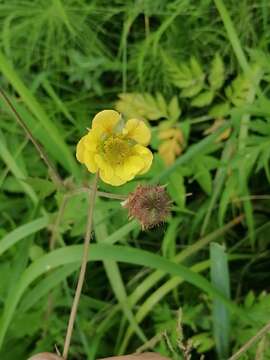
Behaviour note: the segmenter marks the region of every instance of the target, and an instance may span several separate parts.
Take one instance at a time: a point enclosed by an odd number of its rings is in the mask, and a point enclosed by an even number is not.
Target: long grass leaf
[[[47,227],[49,223],[49,217],[44,216],[17,227],[17,228],[6,235],[0,240],[0,256],[6,251],[23,239],[28,236],[37,232]]]
[[[49,137],[53,140],[54,146],[52,149],[46,149],[52,156],[58,160],[60,164],[61,164],[74,175],[78,175],[78,167],[73,156],[72,155],[69,148],[65,143],[63,137],[58,129],[51,120],[41,105],[25,85],[4,55],[4,54],[0,52],[0,69],[6,78],[18,93],[25,104],[36,117],[41,124],[48,137]]]
[[[121,306],[126,317],[134,330],[138,335],[141,340],[145,342],[147,339],[143,332],[138,325],[133,314],[129,304],[127,295],[120,271],[118,265],[115,261],[111,260],[104,260],[103,262],[105,270],[111,286],[116,297]],[[103,216],[102,212],[97,206],[94,216],[94,222],[99,225],[95,225],[95,232],[96,238],[98,243],[102,243],[108,236],[107,226],[105,222],[100,222]]]
[[[230,314],[227,308],[219,298],[213,297],[213,326],[214,336],[216,347],[217,352],[220,360],[224,360],[228,359],[229,352],[230,338]],[[212,243],[210,246],[211,276],[211,281],[214,286],[226,297],[230,300],[230,282],[228,264],[228,258],[226,253],[224,247],[216,243]]]
[[[210,295],[220,299],[230,310],[247,321],[249,320],[246,314],[236,305],[230,301],[214,287],[210,283],[207,279],[184,266],[173,262],[150,252],[138,249],[116,245],[92,244],[89,254],[89,261],[113,261],[134,264],[160,270],[168,274],[181,277],[186,281]],[[15,291],[11,300],[6,304],[0,324],[0,347],[2,346],[6,333],[12,319],[17,306],[23,294],[30,284],[40,276],[57,267],[64,265],[75,263],[80,263],[82,255],[83,245],[74,245],[56,250],[39,258],[25,270],[17,284],[16,293]]]

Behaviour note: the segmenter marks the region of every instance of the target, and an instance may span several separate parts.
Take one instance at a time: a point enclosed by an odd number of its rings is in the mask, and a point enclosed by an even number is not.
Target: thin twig
[[[116,200],[122,201],[126,200],[128,196],[126,195],[122,195],[110,193],[105,192],[101,191],[97,191],[97,196],[111,199]],[[71,196],[78,195],[82,193],[90,193],[92,189],[92,188],[91,184],[89,187],[84,186],[71,190],[72,191],[68,194]]]
[[[259,332],[244,344],[235,354],[228,359],[229,360],[235,360],[237,359],[244,353],[257,341],[270,331],[270,322],[264,326]]]
[[[64,359],[67,359],[71,340],[73,330],[80,298],[85,276],[88,259],[88,255],[91,236],[93,220],[93,214],[96,196],[97,192],[98,173],[96,173],[91,192],[89,198],[89,207],[87,223],[84,241],[83,254],[80,272],[79,276],[76,290],[69,319],[65,341],[64,345],[63,356]]]
[[[140,354],[150,349],[153,350],[156,345],[163,339],[164,334],[162,333],[158,333],[141,346],[140,347],[136,349],[135,353],[138,354]]]
[[[145,13],[144,17],[145,27],[145,34],[146,38],[149,37],[150,33],[150,26],[149,15],[148,17]]]
[[[29,128],[23,120],[12,103],[8,97],[2,89],[0,89],[0,94],[3,99],[6,103],[13,114],[16,120],[21,127],[22,127],[25,132],[27,136],[33,144],[40,156],[48,168],[52,181],[54,182],[57,187],[62,187],[63,183],[61,178],[53,164],[51,162],[48,156],[41,145],[34,137],[31,132]]]
[[[246,196],[233,199],[231,202],[236,202],[236,203],[240,201],[253,200],[270,200],[270,195],[249,195],[251,196]]]
[[[122,200],[120,201],[126,200],[128,196],[126,195],[122,195],[110,193],[105,192],[101,191],[97,191],[97,195],[101,197],[117,200]],[[82,192],[90,192],[92,188],[92,186],[88,186],[90,187],[82,187],[75,190],[75,191]]]

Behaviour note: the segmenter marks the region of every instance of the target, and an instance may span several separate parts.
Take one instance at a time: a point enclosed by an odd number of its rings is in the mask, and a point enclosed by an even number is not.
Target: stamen
[[[122,164],[127,157],[131,155],[132,151],[132,147],[127,139],[122,135],[112,135],[105,140],[102,147],[103,148],[103,152],[105,159],[113,165],[118,165]]]

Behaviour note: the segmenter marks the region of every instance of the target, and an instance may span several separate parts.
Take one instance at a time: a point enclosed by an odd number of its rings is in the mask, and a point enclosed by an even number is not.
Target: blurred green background
[[[270,31],[270,5],[268,0],[177,0],[173,1],[157,0],[0,0],[0,86],[36,139],[42,146],[66,185],[58,189],[50,179],[50,172],[17,120],[13,111],[2,96],[0,104],[0,353],[0,360],[26,359],[35,352],[62,350],[70,306],[75,288],[87,216],[87,195],[72,190],[90,184],[92,177],[75,159],[75,145],[90,125],[94,114],[103,109],[116,108],[126,118],[137,117],[147,122],[152,131],[151,148],[155,155],[153,166],[148,173],[121,187],[115,188],[100,182],[99,190],[127,196],[139,184],[165,184],[174,203],[170,217],[157,228],[143,232],[135,221],[130,221],[120,201],[99,197],[95,207],[93,243],[71,348],[71,360],[90,360],[115,354],[132,352],[139,348],[157,351],[173,359],[186,359],[183,354],[189,347],[193,359],[226,359],[270,320],[269,267],[270,222],[269,218],[270,146],[270,58],[269,53]],[[270,359],[269,337],[264,336],[239,359]]]

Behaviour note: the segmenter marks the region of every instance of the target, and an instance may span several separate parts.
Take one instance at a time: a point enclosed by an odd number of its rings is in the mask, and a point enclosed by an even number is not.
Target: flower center
[[[127,157],[131,155],[132,151],[132,146],[128,140],[122,135],[112,135],[105,140],[103,144],[103,152],[105,160],[112,164],[113,165],[117,165],[122,164]]]

